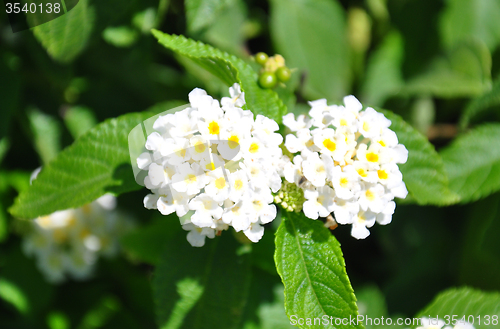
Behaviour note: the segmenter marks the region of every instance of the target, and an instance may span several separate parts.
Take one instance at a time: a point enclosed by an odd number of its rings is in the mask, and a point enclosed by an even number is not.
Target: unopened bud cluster
[[[285,83],[290,79],[292,71],[285,65],[285,60],[282,56],[278,54],[269,58],[267,54],[260,52],[254,56],[256,62],[262,66],[262,68],[259,73],[259,84],[262,88],[271,89],[275,87],[279,82]]]
[[[300,212],[302,209],[304,201],[305,203],[304,193],[302,189],[295,184],[290,183],[285,180],[282,184],[282,186],[279,192],[278,191],[274,197],[275,203],[279,204],[286,210],[292,212]]]

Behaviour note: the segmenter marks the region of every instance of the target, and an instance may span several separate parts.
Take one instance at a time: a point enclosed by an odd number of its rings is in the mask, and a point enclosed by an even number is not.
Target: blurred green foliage
[[[411,196],[399,203],[391,225],[374,227],[368,240],[352,240],[347,227],[339,227],[333,233],[342,246],[347,274],[356,294],[360,313],[374,316],[415,316],[442,291],[458,285],[472,288],[444,292],[420,314],[426,315],[438,305],[461,301],[446,311],[481,315],[481,308],[470,310],[463,300],[473,300],[487,312],[499,312],[498,294],[477,291],[500,290],[499,218],[500,193],[500,135],[500,0],[355,0],[249,0],[154,0],[108,1],[81,0],[67,15],[29,30],[13,33],[6,14],[0,14],[0,325],[1,329],[125,328],[181,328],[215,327],[255,329],[290,328],[283,305],[290,304],[273,261],[277,218],[258,245],[239,247],[230,232],[199,250],[189,247],[174,215],[165,217],[143,208],[144,193],[131,177],[126,139],[130,129],[147,117],[187,102],[187,93],[198,86],[219,97],[227,90],[225,84],[240,81],[252,110],[278,119],[286,112],[302,113],[308,100],[327,98],[332,104],[348,94],[354,94],[366,105],[385,109],[399,138],[410,151],[410,161],[401,168]],[[137,220],[139,228],[123,238],[124,258],[100,261],[93,279],[53,286],[45,282],[33,260],[22,253],[20,243],[24,219],[90,202],[108,190],[120,194],[118,205]],[[292,81],[271,91],[257,85],[257,67],[250,56],[261,51],[282,54],[293,71]],[[29,189],[30,173],[44,165],[40,180]],[[199,45],[186,38],[201,41],[210,46]],[[94,165],[104,160],[104,167]]]

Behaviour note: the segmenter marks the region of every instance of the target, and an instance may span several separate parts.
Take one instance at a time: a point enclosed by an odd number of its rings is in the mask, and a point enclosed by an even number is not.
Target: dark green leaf
[[[237,252],[239,245],[229,232],[224,232],[222,236],[208,241],[204,247],[198,248],[192,247],[186,240],[185,234],[179,234],[177,239],[171,240],[165,249],[161,260],[157,267],[153,284],[158,319],[160,328],[165,329],[181,328],[198,329],[225,328],[229,329],[238,327],[247,295],[250,282],[250,254],[245,254],[238,257]]]
[[[355,318],[358,314],[355,296],[346,273],[345,264],[339,243],[321,221],[316,221],[306,218],[302,213],[283,213],[283,220],[276,235],[276,245],[275,260],[278,271],[285,286],[285,310],[292,321],[292,314],[300,318],[321,318],[325,316],[342,319],[351,317]],[[361,325],[354,326],[350,325],[319,325],[297,325],[301,328],[361,328]]]
[[[288,67],[306,71],[307,76],[304,92],[307,98],[314,99],[323,97],[332,100],[339,100],[350,90],[350,74],[344,10],[337,1],[321,0],[271,0],[271,16],[270,27],[273,40],[278,52],[285,57]]]
[[[451,50],[446,57],[442,57],[438,58],[432,63],[427,71],[410,80],[401,92],[410,95],[431,95],[443,98],[468,97],[480,95],[491,88],[491,57],[489,51],[482,43],[471,42],[458,45]]]
[[[388,111],[380,110],[392,123],[390,127],[398,136],[399,143],[404,145],[409,151],[408,161],[404,164],[399,165],[405,183],[411,197],[419,204],[447,205],[458,202],[458,196],[450,191],[448,184],[448,180],[443,161],[430,142],[424,136],[403,120],[400,116]]]
[[[466,128],[471,120],[480,116],[486,113],[495,111],[498,112],[500,108],[500,79],[498,79],[493,86],[491,90],[479,97],[475,99],[468,105],[463,114],[460,120],[460,125],[462,129]]]
[[[474,201],[500,190],[500,124],[488,124],[476,128],[454,140],[452,144],[441,152],[444,163],[450,182],[450,189],[460,196],[460,201],[464,203]]]
[[[255,114],[261,114],[280,122],[282,117],[286,112],[286,107],[273,90],[260,88],[257,82],[258,76],[249,64],[239,58],[199,42],[188,39],[182,36],[168,35],[156,30],[152,30],[153,35],[157,38],[162,45],[174,51],[179,54],[189,58],[222,80],[229,86],[235,82],[239,82],[245,94],[246,103],[245,107],[250,110]]]
[[[72,145],[60,153],[56,158],[43,168],[39,175],[30,188],[19,195],[10,210],[14,216],[27,219],[32,219],[59,210],[78,207],[93,201],[107,192],[118,194],[142,188],[134,180],[128,149],[128,134],[135,126],[148,117],[150,113],[132,113],[103,122],[82,136]]]

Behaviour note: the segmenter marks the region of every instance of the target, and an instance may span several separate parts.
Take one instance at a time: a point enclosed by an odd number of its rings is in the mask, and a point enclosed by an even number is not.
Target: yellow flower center
[[[378,175],[379,179],[384,179],[384,180],[388,178],[388,175],[386,171],[384,170],[378,170]]]
[[[369,153],[367,153],[366,156],[367,161],[372,162],[378,162],[379,160],[379,155],[375,153],[371,152]]]
[[[232,135],[228,140],[228,146],[232,149],[236,148],[239,144],[239,139],[237,135]]]
[[[363,124],[363,129],[364,131],[368,131],[370,130],[370,126],[368,122],[366,120]]]
[[[347,126],[348,125],[346,120],[345,119],[341,119],[340,121],[340,125],[343,126]]]
[[[221,177],[215,180],[215,187],[218,189],[222,189],[224,188],[226,184],[225,179],[224,177]]]
[[[215,166],[213,162],[211,162],[207,164],[206,167],[207,170],[214,170],[215,168]]]
[[[252,153],[256,153],[259,149],[259,145],[256,143],[252,143],[249,148],[249,152]]]
[[[365,194],[367,199],[370,201],[373,201],[375,199],[375,195],[371,190],[367,190]]]
[[[336,143],[335,143],[330,139],[328,138],[323,141],[323,145],[330,151],[332,152],[336,150]]]
[[[236,180],[234,185],[236,190],[241,190],[243,187],[243,181],[241,180]]]
[[[357,169],[358,174],[362,177],[367,177],[367,172],[362,168],[358,168],[360,169]]]
[[[386,143],[382,140],[379,140],[378,142],[382,147],[386,147]]]
[[[346,177],[342,177],[340,180],[340,185],[342,188],[346,188],[348,183],[348,179]]]
[[[195,144],[195,150],[197,153],[201,153],[205,152],[206,148],[207,148],[205,144],[202,142],[200,141]],[[183,150],[184,152],[185,154],[185,149]]]
[[[192,174],[189,174],[186,179],[186,183],[190,184],[191,183],[195,183],[196,181],[196,176]]]
[[[211,134],[219,134],[220,130],[220,128],[217,122],[215,121],[211,121],[208,126],[209,132]]]

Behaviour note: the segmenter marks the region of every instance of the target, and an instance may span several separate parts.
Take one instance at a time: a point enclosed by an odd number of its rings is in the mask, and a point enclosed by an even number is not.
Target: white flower
[[[407,162],[408,152],[404,145],[398,144],[398,137],[389,127],[392,123],[385,116],[371,108],[364,110],[362,104],[353,96],[345,96],[343,106],[328,105],[325,99],[308,102],[311,106],[308,117],[300,117],[297,121],[289,114],[283,117],[283,122],[293,133],[286,136],[285,146],[289,152],[296,153],[292,161],[283,160],[281,174],[288,182],[297,184],[303,189],[306,200],[303,205],[303,210],[306,216],[313,219],[328,216],[332,211],[338,224],[352,224],[351,235],[358,239],[366,238],[369,234],[369,229],[376,221],[382,225],[390,223],[395,209],[394,197],[405,198],[408,192],[397,164]],[[325,192],[328,198],[320,198]]]
[[[195,211],[191,218],[191,222],[195,225],[199,227],[211,227],[214,223],[214,219],[220,219],[224,210],[218,204],[212,197],[205,193],[201,193],[189,202],[189,209]]]
[[[322,154],[320,159],[316,152],[312,154],[312,155],[302,162],[303,171],[304,175],[315,187],[319,187],[324,186],[329,173],[333,170],[333,161],[330,156]]]
[[[32,221],[31,230],[23,239],[23,251],[28,255],[36,257],[37,265],[48,281],[54,283],[62,283],[69,275],[74,279],[81,280],[89,278],[100,255],[107,256],[113,256],[118,250],[118,239],[130,225],[127,219],[122,216],[118,216],[115,210],[116,204],[116,198],[111,195],[106,195],[80,208],[58,211],[50,215],[38,218]]]
[[[416,328],[419,329],[441,329],[445,324],[445,322],[443,320],[435,318],[430,318],[422,317],[420,323],[423,325]]]
[[[315,219],[319,217],[325,217],[329,215],[333,208],[335,193],[329,186],[324,186],[313,190],[304,190],[304,196],[308,200],[304,202],[303,209],[304,213],[308,218]]]
[[[206,228],[208,227],[201,228],[191,223],[187,223],[182,226],[182,228],[187,231],[191,231],[187,234],[187,239],[190,244],[195,247],[200,247],[204,246],[205,242],[205,238],[207,237],[211,239],[215,237],[215,230],[211,228]]]
[[[184,218],[185,229],[189,231],[187,240],[194,246],[203,246],[206,236],[212,237],[232,226],[238,231],[244,231],[252,241],[258,241],[262,236],[264,228],[260,225],[271,222],[276,216],[276,207],[272,205],[273,197],[270,191],[277,192],[281,186],[281,177],[287,160],[279,146],[283,140],[282,136],[276,132],[279,128],[277,122],[258,114],[255,120],[251,112],[240,108],[245,104],[244,95],[239,85],[235,84],[229,90],[230,97],[224,97],[221,102],[222,106],[202,89],[194,89],[189,95],[190,107],[184,108],[174,114],[160,115],[153,125],[154,132],[149,135],[145,147],[137,160],[138,169],[146,171],[144,185],[152,191],[144,199],[144,206],[149,209],[157,209],[164,215],[175,213]]]

